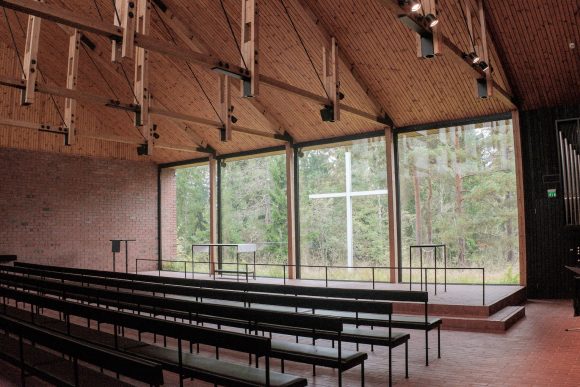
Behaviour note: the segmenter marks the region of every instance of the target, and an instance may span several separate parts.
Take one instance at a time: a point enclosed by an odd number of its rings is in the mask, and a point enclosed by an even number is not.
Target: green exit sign
[[[556,189],[549,189],[547,190],[548,198],[555,198],[557,197],[557,193]]]

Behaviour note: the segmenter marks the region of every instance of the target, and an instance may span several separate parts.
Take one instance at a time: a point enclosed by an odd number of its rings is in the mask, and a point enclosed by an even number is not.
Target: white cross
[[[352,212],[352,197],[357,196],[386,195],[388,190],[359,191],[355,192],[352,191],[352,177],[351,152],[345,152],[345,162],[346,192],[342,193],[313,194],[309,195],[309,199],[333,198],[346,197],[347,229],[347,267],[353,267],[353,235]]]

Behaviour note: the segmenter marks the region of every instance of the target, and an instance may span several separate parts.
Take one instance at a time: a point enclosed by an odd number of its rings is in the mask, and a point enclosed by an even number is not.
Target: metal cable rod
[[[283,0],[279,0],[284,9],[288,19],[308,59],[328,99],[331,100],[331,98],[327,91],[321,78],[306,47],[300,34],[292,18],[286,5]]]

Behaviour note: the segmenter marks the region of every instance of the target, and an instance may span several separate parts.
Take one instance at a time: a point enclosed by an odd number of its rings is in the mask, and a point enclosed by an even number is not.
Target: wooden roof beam
[[[217,57],[218,53],[200,37],[197,33],[190,29],[188,25],[181,20],[178,15],[175,15],[171,10],[176,7],[171,0],[153,0],[154,5],[158,8],[161,19],[182,41],[190,49],[213,57]],[[280,115],[274,113],[266,106],[261,102],[260,97],[244,99],[270,124],[272,131],[282,134],[287,134],[288,125]],[[237,92],[241,92],[240,84],[235,81],[232,85]]]
[[[55,125],[36,123],[28,121],[3,118],[0,117],[0,125],[5,126],[22,128],[35,130],[41,132],[45,132],[66,135],[68,130],[66,127]],[[80,132],[77,137],[82,138],[98,140],[128,144],[133,145],[141,145],[143,140],[136,138],[127,138],[105,133],[93,134]],[[161,149],[174,150],[195,153],[206,153],[213,154],[212,150],[207,148],[198,146],[194,147],[183,145],[159,143],[155,146]]]
[[[36,83],[35,92],[68,98],[72,98],[86,103],[99,105],[117,109],[135,112],[139,112],[139,105],[125,103],[103,96],[81,91],[68,89],[63,87],[40,84]],[[3,76],[0,76],[0,85],[6,86],[22,90],[26,88],[24,81]]]
[[[399,6],[398,0],[377,0],[382,4],[386,6],[394,14],[410,29],[420,34],[433,34],[432,29],[423,25],[416,14],[404,14],[402,10]],[[450,50],[452,54],[463,61],[468,67],[473,75],[477,79],[486,78],[485,71],[478,67],[473,66],[472,62],[458,46],[442,33],[440,33],[441,44]],[[493,89],[498,92],[496,95],[507,103],[510,107],[515,108],[512,95],[494,81],[492,81]]]
[[[124,29],[92,18],[81,16],[74,12],[54,6],[41,3],[31,0],[0,0],[0,6],[55,22],[85,31],[90,32],[110,38],[122,42]],[[211,70],[220,71],[230,76],[240,79],[249,77],[249,73],[239,67],[218,59],[211,56],[191,51],[181,47],[172,47],[165,42],[150,37],[139,33],[134,33],[134,40],[135,45],[155,52],[197,64]]]
[[[67,65],[67,80],[66,87],[70,90],[76,90],[78,73],[80,37],[80,32],[75,28],[69,38],[69,49]],[[68,130],[68,134],[65,138],[65,145],[73,145],[76,141],[75,135],[76,133],[77,102],[75,98],[66,97],[65,101],[64,118],[65,124]]]
[[[105,60],[106,54],[100,49],[98,45],[91,41],[84,35],[81,32],[81,44],[84,44],[88,49],[96,54],[93,59],[106,69],[110,71],[108,72],[120,83],[126,82],[119,73],[110,68],[111,63]],[[216,154],[216,150],[209,144],[207,140],[194,129],[186,125],[185,128],[179,128],[188,134],[191,140],[197,145],[199,149],[203,149],[208,151],[204,153]],[[68,34],[72,34],[75,29],[74,29],[58,24],[59,27]],[[118,57],[120,57],[120,46],[117,48],[118,52]]]
[[[22,66],[23,66],[23,73],[22,78],[25,82],[25,88],[21,93],[21,105],[28,105],[34,102],[35,93],[34,86],[35,86],[38,73],[37,69],[38,59],[37,60],[41,23],[41,18],[35,16],[29,15],[26,35],[24,55]]]
[[[376,116],[382,116],[385,123],[389,126],[393,126],[393,122],[386,110],[379,102],[378,98],[370,88],[368,84],[362,75],[358,70],[344,49],[340,49],[338,53],[339,60],[341,61],[361,88],[369,98]],[[308,4],[307,0],[298,0],[296,8],[307,16],[317,27],[319,32],[326,41],[330,41],[332,37],[330,32],[331,30],[328,25],[326,25],[323,19],[319,18]]]
[[[189,115],[181,113],[173,112],[161,109],[153,108],[150,111],[151,114],[173,119],[192,123],[214,128],[218,130],[222,127],[222,123],[218,121]],[[289,137],[275,133],[271,133],[232,124],[230,129],[234,132],[238,132],[262,137],[282,141],[289,141]]]
[[[52,6],[30,0],[0,0],[0,6],[43,18],[79,29],[105,36],[111,39],[121,40],[123,35],[123,29],[103,22],[80,16],[75,13]],[[249,71],[230,64],[206,54],[199,53],[180,47],[173,47],[162,41],[157,40],[139,33],[135,33],[135,45],[165,55],[200,65],[208,69],[223,73],[234,78],[243,79],[249,78]],[[326,102],[326,98],[274,79],[260,75],[260,82],[276,88],[317,102],[323,106]],[[389,123],[382,117],[367,113],[343,104],[343,111],[376,123],[387,124]]]

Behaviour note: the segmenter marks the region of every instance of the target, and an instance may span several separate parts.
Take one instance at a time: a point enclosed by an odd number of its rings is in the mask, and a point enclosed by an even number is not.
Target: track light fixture
[[[436,26],[439,22],[438,18],[434,15],[430,13],[425,16],[425,20],[428,26],[432,28]]]
[[[148,144],[144,143],[146,144],[142,144],[137,147],[137,152],[138,156],[148,155]]]
[[[415,0],[399,0],[399,6],[402,7],[409,7],[409,9],[413,12],[418,12],[421,8],[421,4],[419,1]]]
[[[488,71],[490,66],[484,61],[480,61],[478,64],[479,67],[484,71]]]
[[[320,111],[321,118],[323,122],[334,122],[334,107],[331,105],[325,105]]]
[[[232,115],[231,115],[230,119],[233,124],[234,124],[238,122],[238,118],[236,116]]]
[[[471,60],[472,64],[476,64],[480,62],[480,58],[475,51],[470,53],[466,56]]]

